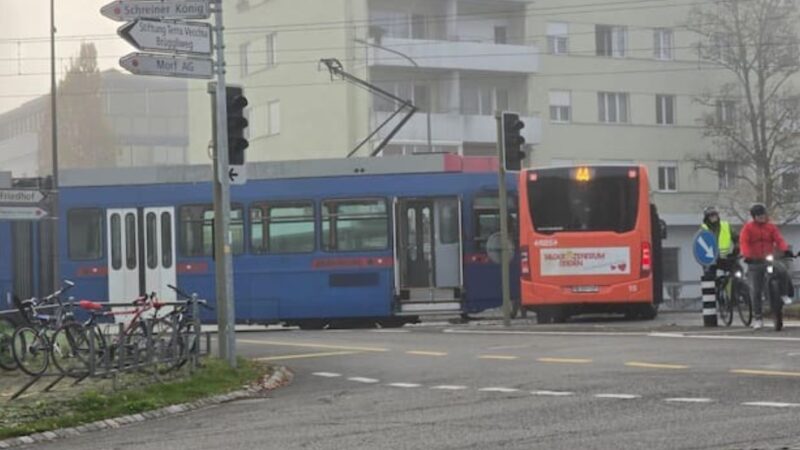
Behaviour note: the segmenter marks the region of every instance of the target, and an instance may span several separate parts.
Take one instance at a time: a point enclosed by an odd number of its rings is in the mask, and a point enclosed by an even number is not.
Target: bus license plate
[[[572,292],[577,293],[594,293],[599,292],[599,286],[591,285],[589,286],[573,286],[572,288]]]

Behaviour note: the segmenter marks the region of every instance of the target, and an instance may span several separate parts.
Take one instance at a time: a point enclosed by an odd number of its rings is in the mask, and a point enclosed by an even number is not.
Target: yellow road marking
[[[423,351],[407,351],[406,353],[410,355],[429,356],[445,356],[448,354],[445,352]]]
[[[267,341],[257,340],[237,339],[237,342],[251,344],[268,345],[281,346],[325,349],[362,352],[386,352],[390,350],[388,348],[370,347],[357,347],[310,343],[299,343],[279,341]]]
[[[674,370],[687,369],[690,367],[685,365],[671,364],[661,364],[641,362],[634,362],[626,362],[625,365],[629,367],[645,368],[656,369],[667,369]]]
[[[500,355],[479,355],[478,357],[479,359],[494,360],[515,360],[519,358],[518,356]]]
[[[260,361],[272,361],[294,359],[310,358],[319,357],[335,356],[355,354],[360,353],[353,351],[339,351],[335,352],[315,353],[304,354],[286,355],[270,357],[255,358],[255,360]]]
[[[750,375],[780,376],[791,377],[800,377],[800,372],[773,371],[763,370],[739,369],[731,370],[731,373]]]
[[[592,363],[591,359],[566,358],[550,358],[544,357],[546,358],[538,358],[537,361],[547,363],[558,363],[579,364],[585,364]]]

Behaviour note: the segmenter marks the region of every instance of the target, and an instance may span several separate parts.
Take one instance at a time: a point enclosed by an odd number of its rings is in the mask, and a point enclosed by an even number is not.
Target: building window
[[[103,227],[103,215],[101,209],[73,209],[68,212],[68,251],[69,259],[77,261],[84,260],[93,260],[101,258],[103,254],[102,245],[102,238],[104,234]]]
[[[675,96],[671,95],[656,95],[656,123],[660,125],[675,125],[675,120],[674,114],[675,106]]]
[[[719,179],[719,190],[725,190],[734,188],[736,185],[739,172],[739,166],[736,162],[724,161],[719,161],[717,171]]]
[[[677,192],[677,162],[660,162],[658,169],[658,190],[662,192]]]
[[[239,45],[240,57],[240,68],[242,77],[245,77],[250,74],[249,69],[248,59],[250,43],[246,42]]]
[[[325,251],[358,251],[383,250],[387,248],[389,243],[388,224],[388,215],[386,201],[382,199],[372,200],[327,200],[322,203],[322,246]]]
[[[315,222],[314,207],[311,202],[292,202],[294,203],[254,204],[250,209],[250,231],[251,247],[254,253],[303,253],[315,251]]]
[[[494,26],[494,40],[495,44],[507,44],[507,26]]]
[[[654,58],[661,60],[673,60],[673,31],[670,29],[662,28],[654,29]]]
[[[493,115],[495,110],[507,110],[509,106],[509,94],[506,89],[483,86],[467,86],[462,89],[461,98],[461,114],[466,115]]]
[[[275,100],[259,105],[254,105],[246,110],[249,125],[246,131],[248,139],[254,139],[276,135],[280,133],[281,120],[280,113],[280,100]]]
[[[550,113],[550,118],[551,122],[566,123],[571,121],[571,96],[569,91],[549,91]]]
[[[722,125],[731,125],[735,122],[736,114],[736,102],[731,100],[717,100],[716,105],[716,118],[717,124]]]
[[[376,10],[370,10],[370,32],[373,37],[386,37],[404,39],[425,39],[428,35],[428,22],[423,15],[415,14],[410,14],[398,11]]]
[[[277,62],[276,47],[276,37],[275,33],[271,33],[266,35],[265,40],[265,62],[266,68],[270,68],[275,66]]]
[[[568,53],[568,24],[563,22],[552,22],[547,24],[547,34],[548,52],[552,55],[564,55]]]
[[[269,101],[268,104],[269,117],[268,122],[269,125],[268,130],[268,135],[271,136],[275,135],[280,134],[281,125],[280,104],[280,100]]]
[[[418,109],[418,111],[423,112],[430,111],[431,106],[430,101],[430,87],[426,85],[413,85],[413,100],[414,104]]]
[[[598,92],[598,105],[599,121],[606,123],[627,123],[629,119],[628,116],[628,93]]]
[[[239,46],[240,56],[241,73],[243,77],[249,75],[274,67],[277,63],[276,46],[276,33],[268,33],[265,37],[247,42],[243,43]]]
[[[596,52],[597,56],[616,57],[625,57],[627,45],[627,28],[620,26],[596,25],[595,31],[596,39]]]

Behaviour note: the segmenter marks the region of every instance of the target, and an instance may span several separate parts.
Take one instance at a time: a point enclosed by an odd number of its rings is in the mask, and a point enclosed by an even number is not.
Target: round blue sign
[[[707,230],[701,230],[694,236],[693,243],[693,253],[696,260],[700,265],[707,266],[714,264],[719,256],[719,250],[716,237],[713,233]]]

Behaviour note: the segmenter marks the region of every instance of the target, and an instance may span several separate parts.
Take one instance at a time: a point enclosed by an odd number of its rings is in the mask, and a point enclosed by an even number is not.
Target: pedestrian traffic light
[[[519,115],[515,113],[504,112],[501,117],[503,133],[503,165],[507,171],[517,171],[521,170],[522,162],[526,155],[525,151],[522,149],[525,143],[525,140],[520,131],[524,128],[524,124],[520,119]]]
[[[245,130],[249,125],[248,121],[244,115],[244,109],[249,103],[244,95],[242,87],[236,86],[226,86],[227,121],[228,147],[229,165],[244,165],[245,160],[244,155],[244,150],[248,148],[249,143],[245,137]]]

